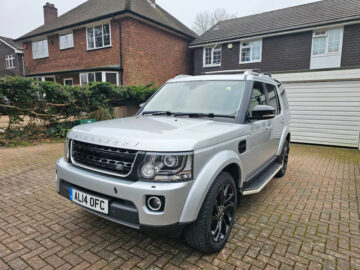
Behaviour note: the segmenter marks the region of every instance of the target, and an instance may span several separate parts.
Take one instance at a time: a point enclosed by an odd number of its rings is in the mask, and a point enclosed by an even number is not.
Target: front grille
[[[128,176],[131,172],[137,155],[137,151],[104,146],[86,143],[73,140],[71,143],[72,147],[71,148],[72,160],[74,164],[101,172],[115,174],[121,176]]]

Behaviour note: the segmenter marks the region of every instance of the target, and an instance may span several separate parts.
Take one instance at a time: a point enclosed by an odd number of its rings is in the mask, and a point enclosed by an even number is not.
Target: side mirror
[[[139,108],[143,108],[146,104],[146,102],[142,103],[139,105]]]
[[[247,117],[251,120],[263,120],[272,119],[276,116],[276,112],[274,108],[272,106],[264,105],[257,105],[252,111],[252,115],[250,115]]]

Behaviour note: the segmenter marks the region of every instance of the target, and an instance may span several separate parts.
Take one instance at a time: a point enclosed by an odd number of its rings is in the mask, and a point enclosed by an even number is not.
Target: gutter
[[[360,23],[360,22],[359,18],[357,18],[353,20],[349,20],[341,22],[326,23],[317,25],[318,26],[308,27],[295,28],[292,30],[285,30],[275,31],[264,34],[256,34],[246,35],[242,37],[222,39],[223,40],[214,40],[206,42],[196,43],[188,45],[190,49],[202,47],[207,46],[211,46],[215,44],[223,44],[244,41],[254,39],[258,39],[270,37],[280,36],[289,34],[298,33],[309,31],[313,31],[315,30],[322,29],[329,26],[334,27],[339,27],[343,26],[356,24]]]
[[[119,27],[119,42],[120,60],[120,70],[119,68],[120,74],[120,85],[123,86],[124,82],[124,76],[123,59],[123,53],[122,36],[122,29],[121,22],[113,17],[113,21],[117,22]]]

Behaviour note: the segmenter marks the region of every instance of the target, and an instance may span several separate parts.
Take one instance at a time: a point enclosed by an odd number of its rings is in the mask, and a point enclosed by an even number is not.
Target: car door
[[[243,159],[244,167],[246,171],[246,175],[249,177],[253,174],[259,169],[271,158],[272,154],[270,150],[271,130],[271,120],[257,120],[251,121],[247,120],[247,124],[249,125],[249,134],[247,140],[247,148],[246,157]],[[251,116],[252,114],[252,110],[258,105],[267,105],[267,98],[265,86],[262,82],[254,82],[250,100],[248,109],[247,114]]]
[[[275,156],[277,153],[278,147],[282,133],[283,129],[283,118],[281,109],[280,104],[278,92],[276,86],[272,84],[266,84],[267,100],[267,105],[272,106],[275,110],[275,118],[271,119],[270,122],[270,142],[268,146],[269,147],[269,151],[272,156]]]

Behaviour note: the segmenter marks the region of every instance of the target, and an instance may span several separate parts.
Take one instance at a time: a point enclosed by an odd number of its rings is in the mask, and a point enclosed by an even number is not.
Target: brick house
[[[10,38],[0,36],[0,77],[9,76],[24,76],[24,66],[23,51],[22,44],[17,42]]]
[[[190,44],[194,54],[194,74],[219,73],[230,70],[259,69],[264,72],[269,72],[283,83],[287,89],[292,115],[292,141],[318,144],[346,146],[360,148],[360,0],[324,0],[317,2],[268,12],[220,22]]]
[[[19,38],[24,45],[25,66],[26,76],[46,80],[56,81],[62,84],[84,84],[95,81],[107,81],[119,85],[129,85],[154,83],[160,85],[173,76],[192,73],[192,58],[188,45],[197,35],[163,9],[153,0],[89,0],[70,11],[58,17],[56,7],[48,2],[44,7],[44,25]]]

